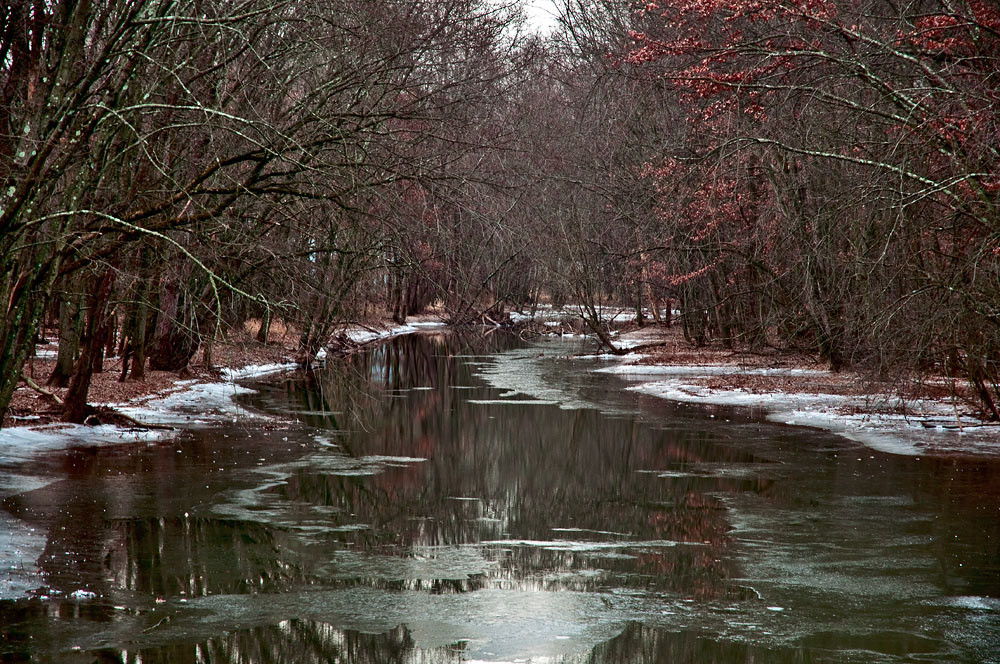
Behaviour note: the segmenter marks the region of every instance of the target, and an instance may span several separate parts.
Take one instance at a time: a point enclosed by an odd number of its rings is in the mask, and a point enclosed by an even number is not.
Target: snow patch
[[[204,383],[196,384],[162,398],[156,398],[136,404],[121,404],[115,406],[116,410],[140,422],[151,424],[195,426],[203,426],[224,421],[244,418],[249,419],[269,419],[268,416],[251,411],[238,404],[235,400],[238,395],[253,393],[253,389],[231,382],[223,383]]]
[[[268,420],[269,416],[250,410],[237,403],[235,398],[243,394],[255,393],[253,389],[240,385],[236,381],[257,379],[267,376],[295,370],[299,364],[289,362],[245,366],[239,369],[224,369],[220,372],[225,382],[201,383],[194,380],[177,381],[173,393],[151,399],[145,398],[122,404],[109,404],[120,412],[142,423],[164,425],[203,426],[224,421],[243,419]]]
[[[685,403],[760,408],[766,411],[768,420],[785,424],[823,429],[883,452],[910,456],[931,455],[1000,455],[1000,438],[997,427],[981,426],[977,420],[964,419],[965,429],[927,428],[921,422],[926,418],[955,419],[950,404],[927,400],[914,400],[904,404],[913,415],[868,413],[871,403],[863,397],[813,393],[757,393],[738,388],[719,389],[693,383],[682,377],[717,375],[721,368],[701,373],[694,368],[664,367],[662,373],[678,377],[644,383],[629,387],[630,390]],[[608,372],[627,374],[626,367],[614,367]],[[807,370],[779,370],[790,372]]]
[[[141,428],[124,428],[111,425],[88,426],[76,424],[64,424],[60,423],[33,427],[10,427],[0,430],[0,465],[6,467],[19,462],[28,462],[45,453],[66,449],[72,446],[89,446],[143,442],[159,440],[168,433],[161,430],[152,430]]]
[[[556,405],[560,402],[550,400],[527,399],[523,400],[517,399],[469,399],[466,403],[484,405],[495,405],[499,404],[506,405]]]
[[[595,370],[598,372],[621,375],[713,376],[722,375],[746,375],[803,377],[830,375],[830,371],[807,369],[781,368],[743,368],[727,365],[653,365],[621,364],[611,367],[606,367]]]
[[[277,363],[247,366],[240,369],[231,369],[227,368],[221,370],[222,377],[227,381],[232,382],[238,380],[242,380],[255,379],[274,374],[293,370],[299,367],[296,363],[287,362],[285,363]]]
[[[374,330],[354,328],[346,331],[345,336],[353,342],[362,344],[371,342],[380,339],[387,339],[393,337],[412,333],[424,329],[444,327],[445,323],[438,321],[421,321],[398,326],[383,330]]]

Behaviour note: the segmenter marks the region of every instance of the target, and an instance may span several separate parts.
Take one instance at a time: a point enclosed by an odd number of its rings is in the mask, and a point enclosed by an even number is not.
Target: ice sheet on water
[[[461,661],[537,663],[574,662],[585,663],[592,648],[620,634],[628,619],[610,605],[616,600],[597,593],[517,593],[499,590],[482,590],[472,593],[429,593],[417,589],[388,593],[364,587],[355,587],[270,596],[222,595],[195,598],[169,606],[173,619],[156,628],[155,639],[183,638],[187,640],[209,638],[243,624],[274,623],[291,617],[371,633],[386,632],[405,622],[408,636],[419,659],[422,651],[443,648],[453,655],[456,643],[461,643]],[[84,641],[83,645],[87,650],[93,645]]]
[[[507,546],[520,546],[538,548],[552,551],[575,552],[595,552],[607,550],[670,548],[683,545],[703,545],[703,542],[685,542],[670,540],[623,541],[594,541],[503,539],[483,541],[482,545]]]
[[[138,428],[125,428],[108,425],[90,426],[67,424],[53,424],[33,427],[10,427],[0,430],[0,465],[8,466],[29,461],[42,454],[65,449],[74,446],[91,446],[143,442],[159,440],[167,436],[170,432]]]
[[[1000,598],[980,596],[954,596],[933,602],[935,604],[949,606],[976,611],[983,611],[996,613],[1000,613]]]
[[[306,470],[312,473],[340,476],[364,476],[380,474],[390,468],[405,468],[415,464],[425,462],[426,458],[397,456],[371,456],[351,457],[332,448],[312,454],[294,462],[270,467],[261,471],[286,476],[296,470]]]
[[[305,472],[312,474],[345,477],[359,477],[374,476],[392,468],[406,468],[427,460],[423,458],[400,456],[373,456],[352,457],[343,453],[333,444],[293,462],[258,466],[249,471],[252,477],[257,478],[253,487],[231,490],[221,495],[219,501],[211,506],[211,513],[228,518],[268,522],[286,527],[296,527],[302,520],[302,504],[281,499],[274,491],[288,481],[294,474]],[[317,513],[321,518],[320,527],[314,528],[311,522],[306,525],[318,533],[331,532],[331,525],[321,509]],[[359,524],[348,524],[347,530],[355,529]]]
[[[524,401],[524,405],[538,405],[557,404],[564,409],[588,408],[590,404],[579,399],[563,382],[553,378],[545,365],[546,358],[540,357],[538,347],[512,350],[495,355],[490,362],[485,362],[476,367],[476,375],[507,396],[518,395],[532,400]],[[510,398],[495,400],[478,400],[473,403],[501,403],[513,405],[520,403]]]
[[[36,562],[41,556],[46,544],[46,531],[31,526],[15,518],[5,511],[0,511],[0,600],[15,599],[41,587],[42,581]]]
[[[563,532],[586,533],[619,537],[631,537],[631,534],[627,533],[610,531],[597,530],[575,527],[554,527],[550,529],[554,532]]]
[[[475,546],[436,546],[414,545],[406,557],[386,555],[343,549],[331,553],[329,561],[318,573],[330,579],[359,578],[414,581],[463,580],[485,574],[500,564],[483,556],[481,547]]]
[[[357,532],[371,529],[371,524],[347,524],[342,526],[326,527],[322,529],[328,532]]]

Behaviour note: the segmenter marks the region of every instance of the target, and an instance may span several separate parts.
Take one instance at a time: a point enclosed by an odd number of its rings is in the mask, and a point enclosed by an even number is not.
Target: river
[[[245,403],[273,418],[191,429],[160,443],[74,447],[38,454],[30,462],[1,460],[3,472],[37,480],[3,499],[0,545],[31,550],[39,581],[30,596],[0,600],[0,657],[3,661],[230,662],[658,662],[1000,662],[1000,458],[890,456],[824,432],[770,423],[754,412],[676,404],[623,390],[622,378],[592,371],[601,360],[573,358],[581,343],[553,340],[524,343],[503,334],[424,333],[403,337],[315,373],[263,383]]]

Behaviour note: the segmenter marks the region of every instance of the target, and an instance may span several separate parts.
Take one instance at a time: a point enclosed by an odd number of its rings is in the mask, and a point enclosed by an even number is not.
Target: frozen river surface
[[[1000,662],[1000,460],[978,456],[893,456],[830,434],[766,422],[745,412],[677,404],[623,390],[622,378],[593,372],[594,362],[567,357],[579,348],[560,341],[524,346],[504,337],[422,334],[405,337],[306,379],[294,378],[266,384],[245,403],[279,417],[186,430],[174,438],[154,442],[41,448],[0,457],[0,554],[5,565],[0,606],[0,659],[87,662],[541,662]]]

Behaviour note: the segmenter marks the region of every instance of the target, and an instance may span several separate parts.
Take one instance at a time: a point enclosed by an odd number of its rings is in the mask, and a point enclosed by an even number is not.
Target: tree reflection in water
[[[770,662],[849,661],[858,650],[887,661],[916,657],[978,661],[995,646],[998,477],[995,461],[911,459],[857,452],[850,442],[744,421],[730,425],[678,410],[644,420],[633,396],[606,390],[613,377],[593,375],[575,359],[546,358],[544,375],[523,376],[525,382],[552,381],[527,393],[563,394],[576,405],[569,409],[491,387],[479,374],[536,353],[503,336],[420,335],[333,364],[325,371],[266,384],[250,402],[291,419],[190,431],[161,444],[74,449],[42,457],[39,468],[9,468],[15,473],[45,475],[41,487],[4,498],[3,509],[44,536],[37,597],[0,603],[0,659],[58,659],[81,647],[87,660],[195,662],[339,661],[432,662],[490,658],[495,642],[536,662]],[[81,590],[97,594],[90,600],[70,597]]]
[[[410,632],[404,625],[381,634],[367,634],[349,630],[338,630],[324,623],[307,620],[288,620],[281,623],[244,630],[195,644],[182,644],[129,652],[105,652],[98,655],[122,664],[199,664],[206,662],[233,664],[292,661],[301,664],[339,663],[364,664],[456,664],[466,660],[464,642],[433,648],[417,648]],[[818,661],[809,652],[795,648],[765,648],[739,642],[721,642],[686,632],[672,632],[634,622],[626,625],[621,634],[597,646],[587,653],[534,657],[530,661],[541,664],[736,664],[755,662],[774,664],[807,664]]]
[[[652,588],[702,598],[725,595],[727,524],[715,491],[765,491],[769,481],[688,475],[667,483],[654,475],[635,472],[644,468],[685,468],[702,460],[708,442],[703,434],[670,434],[647,427],[635,418],[608,417],[592,409],[563,410],[558,407],[496,404],[497,392],[473,376],[478,359],[468,354],[500,351],[509,341],[500,337],[470,350],[469,341],[453,334],[400,340],[397,346],[350,358],[349,367],[315,374],[309,382],[292,380],[264,392],[255,403],[295,414],[311,426],[332,427],[338,453],[360,458],[423,458],[422,463],[400,463],[368,478],[324,471],[326,450],[297,466],[272,492],[284,502],[328,508],[339,526],[352,520],[370,528],[333,535],[345,550],[405,558],[447,555],[453,548],[477,545],[484,559],[481,571],[470,578],[404,578],[405,587],[462,592],[485,587],[531,590],[599,590],[613,587]],[[359,582],[355,567],[341,574],[335,554],[327,573],[344,581]],[[733,463],[758,462],[753,456],[726,451]],[[375,575],[366,582],[383,586],[387,579]]]
[[[100,653],[106,660],[128,664],[147,664],[161,662],[165,664],[201,664],[207,662],[234,664],[256,664],[264,662],[295,662],[299,664],[321,664],[347,662],[359,664],[416,664],[420,662],[459,662],[459,648],[442,648],[426,651],[416,650],[409,632],[403,625],[386,633],[372,634],[336,629],[327,624],[309,620],[287,620],[279,623],[242,630],[194,644],[178,644],[129,652],[107,651]]]

